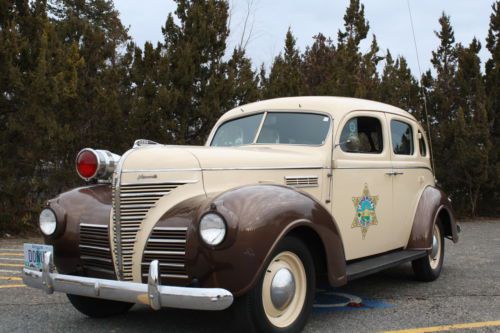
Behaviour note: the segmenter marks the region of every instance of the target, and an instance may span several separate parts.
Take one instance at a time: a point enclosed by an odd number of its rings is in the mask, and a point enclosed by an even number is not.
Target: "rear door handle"
[[[393,176],[401,175],[405,174],[402,172],[397,172],[393,171],[394,172],[387,172],[386,175]]]

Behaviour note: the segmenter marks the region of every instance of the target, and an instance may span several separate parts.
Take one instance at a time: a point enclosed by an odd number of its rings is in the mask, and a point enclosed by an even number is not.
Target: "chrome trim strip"
[[[108,229],[108,225],[96,224],[80,223],[80,227],[86,227],[97,228]]]
[[[187,231],[188,228],[186,227],[154,227],[153,230],[156,231]]]
[[[135,197],[148,198],[146,197],[161,196],[167,195],[171,192],[169,191],[167,192],[148,192],[146,195],[144,192],[132,193],[128,193],[128,192],[120,194],[121,199],[122,198]]]
[[[149,238],[148,241],[148,243],[170,243],[185,244],[186,242],[186,240],[184,239],[161,239]]]
[[[182,268],[186,266],[184,264],[172,263],[161,263],[158,265],[166,267],[173,267]],[[145,262],[141,263],[142,266],[147,266],[151,263]]]
[[[159,276],[169,278],[178,278],[187,279],[188,277],[187,275],[177,274],[162,274]],[[142,274],[142,276],[148,276],[148,274]]]
[[[154,254],[159,255],[163,254],[170,255],[180,255],[184,256],[185,255],[185,251],[157,251],[148,250],[144,251],[144,254]]]
[[[154,268],[147,274],[153,284],[154,290],[147,284],[85,277],[60,274],[53,272],[52,259],[52,252],[48,252],[44,255],[42,272],[26,268],[22,269],[23,282],[30,287],[44,290],[48,293],[58,292],[102,299],[133,303],[142,303],[153,307],[149,292],[155,291],[154,297],[162,307],[167,307],[200,310],[223,310],[229,307],[233,302],[233,294],[227,290],[219,288],[198,288],[161,285],[159,281],[154,282]],[[184,275],[176,276],[160,275],[161,277],[188,278]]]
[[[200,180],[195,179],[197,180],[167,180],[159,182],[145,182],[123,183],[120,185],[125,186],[144,187],[151,186],[164,185],[168,186],[171,184],[183,185],[187,183],[196,183]],[[154,170],[130,170],[130,172],[139,172],[156,171]],[[161,169],[164,170],[171,170],[169,169]],[[121,172],[124,173],[128,171],[126,171]],[[156,170],[158,172],[160,170]]]
[[[312,169],[326,169],[325,167],[319,166],[315,165],[317,166],[297,166],[275,167],[235,167],[213,168],[204,168],[203,171],[215,171],[236,170],[291,170]]]
[[[82,255],[80,258],[83,260],[94,260],[103,262],[112,263],[112,261],[111,259],[98,257],[86,255]],[[86,265],[84,266],[88,266],[90,265]]]
[[[110,251],[110,249],[108,248],[94,246],[86,245],[79,244],[80,249],[81,248],[85,248],[97,250],[106,251]]]

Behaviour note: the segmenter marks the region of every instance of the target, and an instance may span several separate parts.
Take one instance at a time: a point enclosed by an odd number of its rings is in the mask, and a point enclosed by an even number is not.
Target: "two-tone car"
[[[164,307],[206,310],[233,309],[239,323],[247,328],[267,332],[299,332],[305,324],[314,302],[316,284],[323,280],[337,288],[352,280],[410,261],[417,278],[423,281],[434,281],[442,271],[446,237],[457,243],[459,230],[448,197],[435,183],[429,146],[424,129],[410,113],[390,105],[366,100],[335,97],[293,97],[262,101],[238,107],[225,113],[215,125],[204,146],[180,146],[159,144],[148,140],[137,140],[134,147],[120,156],[105,150],[83,149],[76,157],[76,171],[89,184],[64,193],[49,201],[40,215],[40,226],[46,245],[27,244],[23,277],[26,284],[35,288],[66,293],[76,309],[90,317],[104,317],[125,312],[135,303],[149,304],[155,310]]]

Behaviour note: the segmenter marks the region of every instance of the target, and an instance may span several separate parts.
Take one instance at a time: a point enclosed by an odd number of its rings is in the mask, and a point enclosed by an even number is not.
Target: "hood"
[[[143,171],[172,169],[179,170],[194,170],[254,169],[261,169],[270,168],[274,169],[287,168],[316,168],[325,165],[324,156],[313,149],[307,152],[303,149],[299,149],[273,146],[216,147],[198,146],[166,146],[154,145],[131,150],[124,158],[123,170],[139,170]]]

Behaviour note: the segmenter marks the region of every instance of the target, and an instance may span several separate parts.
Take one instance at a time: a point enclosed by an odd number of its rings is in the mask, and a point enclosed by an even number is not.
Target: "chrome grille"
[[[95,271],[109,273],[114,275],[114,271],[109,244],[108,225],[88,224],[80,223],[80,242],[79,246],[82,263],[85,268]]]
[[[188,277],[185,266],[185,259],[186,241],[187,227],[155,227],[152,232],[148,240],[143,256],[141,271],[143,277],[143,281],[147,280],[149,266],[152,260],[158,260],[160,264],[160,273],[162,278],[168,278],[187,279]]]
[[[285,181],[286,185],[296,187],[317,187],[318,185],[318,177],[316,176],[296,176],[292,177],[288,176],[286,178],[285,176]]]
[[[113,240],[115,247],[115,255],[118,261],[118,268],[120,279],[128,281],[132,281],[132,257],[137,234],[145,217],[149,211],[161,197],[168,194],[184,183],[149,183],[119,184],[119,187],[115,186],[113,190],[119,193],[113,192],[113,229],[114,235]]]

